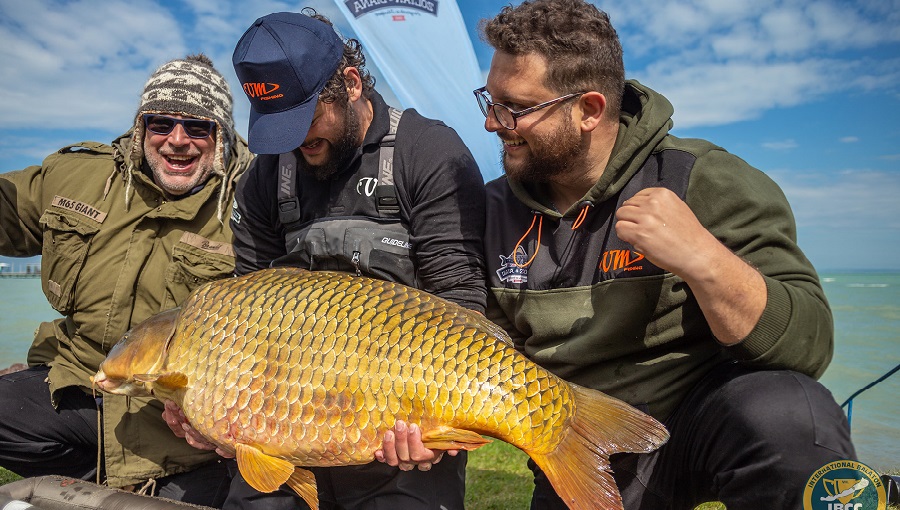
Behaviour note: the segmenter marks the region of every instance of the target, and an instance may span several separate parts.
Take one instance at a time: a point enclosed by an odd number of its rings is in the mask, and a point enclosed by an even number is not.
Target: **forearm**
[[[738,257],[712,237],[706,255],[697,257],[698,263],[692,268],[690,274],[680,274],[691,290],[713,334],[720,343],[727,346],[735,345],[747,337],[757,324],[767,304],[767,288],[762,275],[745,261]]]

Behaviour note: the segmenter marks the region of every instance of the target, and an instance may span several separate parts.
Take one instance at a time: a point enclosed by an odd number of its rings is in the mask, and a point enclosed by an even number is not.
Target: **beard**
[[[546,183],[557,180],[561,177],[578,172],[583,168],[585,156],[587,152],[587,143],[583,140],[579,131],[572,129],[572,125],[562,125],[549,133],[537,137],[528,144],[530,154],[523,162],[512,162],[506,157],[505,153],[501,153],[504,169],[507,175],[516,180],[529,183]]]
[[[341,171],[353,157],[359,145],[358,141],[361,124],[358,113],[345,102],[339,106],[343,113],[343,125],[337,138],[333,143],[329,142],[329,148],[324,163],[317,165],[310,164],[303,158],[298,158],[298,168],[320,181],[325,181]]]

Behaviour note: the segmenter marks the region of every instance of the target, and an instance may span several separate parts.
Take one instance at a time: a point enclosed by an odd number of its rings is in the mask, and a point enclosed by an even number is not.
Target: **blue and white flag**
[[[455,0],[335,0],[362,44],[367,55],[379,69],[403,108],[413,107],[424,116],[441,120],[456,131],[473,154],[486,181],[501,175],[500,146],[496,136],[484,130],[484,120],[471,91],[483,85],[484,77],[480,69],[460,11]]]

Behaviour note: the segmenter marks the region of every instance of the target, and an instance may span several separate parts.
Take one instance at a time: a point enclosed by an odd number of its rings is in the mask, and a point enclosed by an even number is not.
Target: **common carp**
[[[419,290],[389,282],[333,272],[311,272],[294,268],[275,268],[212,282],[197,289],[179,308],[163,312],[136,326],[112,349],[94,379],[94,385],[109,393],[169,399],[180,405],[191,424],[211,442],[236,455],[240,473],[254,489],[270,493],[286,482],[314,509],[318,506],[315,478],[305,467],[363,464],[371,462],[385,432],[399,420],[420,424],[424,445],[434,449],[475,449],[489,442],[484,435],[510,443],[527,453],[544,471],[556,491],[572,509],[621,508],[620,496],[609,470],[608,455],[619,452],[649,452],[667,441],[668,431],[654,419],[598,391],[571,384],[546,371],[516,351],[505,332],[482,315]]]

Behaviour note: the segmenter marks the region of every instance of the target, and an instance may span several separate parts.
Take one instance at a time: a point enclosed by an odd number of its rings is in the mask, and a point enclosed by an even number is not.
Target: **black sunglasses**
[[[156,114],[144,114],[143,119],[147,130],[153,133],[161,135],[168,135],[173,131],[176,125],[180,124],[186,133],[190,138],[201,139],[209,137],[214,131],[216,125],[215,121],[196,119],[180,119],[168,116]]]

